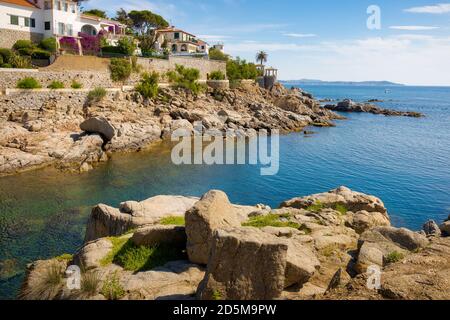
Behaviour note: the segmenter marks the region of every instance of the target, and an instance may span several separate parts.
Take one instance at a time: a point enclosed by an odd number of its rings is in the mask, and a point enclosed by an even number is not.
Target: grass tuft
[[[388,263],[389,264],[398,262],[404,259],[404,254],[396,251],[394,251],[387,255],[385,259],[386,263]]]
[[[319,212],[325,208],[324,204],[319,201],[318,201],[306,208],[307,211],[314,212],[316,213]]]
[[[162,225],[170,225],[181,226],[185,226],[185,217],[183,216],[169,216],[171,217],[166,217],[162,219],[161,219],[159,223]]]
[[[95,271],[91,272],[90,272],[83,274],[81,281],[81,293],[85,296],[90,297],[94,296],[98,293],[100,281],[101,281],[99,273]]]
[[[269,215],[253,217],[248,221],[242,224],[242,226],[247,227],[252,227],[261,228],[269,226],[281,228],[284,227],[288,227],[298,229],[300,228],[300,225],[297,223],[289,221],[283,221],[281,220],[282,218],[287,219],[289,219],[289,215],[287,215],[267,214]]]
[[[119,265],[128,271],[138,272],[151,270],[168,262],[173,261],[186,259],[183,249],[167,245],[162,245],[150,247],[146,246],[137,246],[127,237],[120,238],[109,238],[114,247],[109,254],[101,260],[101,266],[106,266],[112,263]]]
[[[118,300],[122,298],[125,294],[125,291],[120,283],[117,273],[108,276],[104,282],[101,292],[103,296],[105,296],[106,299],[111,300]]]

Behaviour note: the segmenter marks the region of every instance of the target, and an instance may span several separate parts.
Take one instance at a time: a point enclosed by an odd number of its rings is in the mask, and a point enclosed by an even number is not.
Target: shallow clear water
[[[82,175],[63,173],[48,168],[11,177],[0,178],[0,298],[13,298],[17,292],[26,263],[66,253],[73,253],[82,242],[85,225],[91,207],[101,202],[115,206],[126,200],[142,200],[158,194],[178,194],[199,196],[212,188],[224,190],[233,202],[243,204],[266,203],[274,207],[284,200],[297,196],[326,191],[341,185],[380,197],[385,203],[395,225],[418,229],[429,217],[441,222],[450,212],[450,88],[393,87],[388,95],[379,87],[325,86],[302,87],[319,98],[351,98],[360,102],[376,98],[385,100],[383,107],[424,112],[428,117],[422,119],[389,117],[361,114],[349,114],[347,121],[339,121],[337,128],[313,128],[316,134],[306,137],[302,134],[292,134],[280,137],[280,170],[277,176],[261,177],[259,167],[249,166],[176,166],[171,164],[169,147],[160,146],[149,152],[114,156],[112,160],[93,171]]]

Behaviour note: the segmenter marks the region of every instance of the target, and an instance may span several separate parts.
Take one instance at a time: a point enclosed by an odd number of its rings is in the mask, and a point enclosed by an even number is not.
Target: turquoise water
[[[349,114],[347,121],[339,121],[336,128],[312,128],[317,133],[307,137],[302,134],[292,134],[280,137],[280,170],[277,176],[261,177],[259,167],[247,166],[174,166],[170,160],[170,148],[161,145],[150,152],[114,156],[112,160],[93,171],[82,175],[62,173],[49,168],[10,177],[0,178],[0,298],[14,298],[21,281],[25,264],[34,260],[74,252],[81,245],[86,221],[91,207],[100,202],[116,206],[124,200],[142,200],[158,194],[178,194],[199,196],[212,188],[225,190],[233,202],[243,204],[266,203],[274,207],[285,199],[325,191],[341,185],[380,197],[385,203],[395,225],[419,229],[427,218],[443,221],[450,212],[450,88],[392,87],[387,95],[381,87],[323,86],[302,87],[319,98],[350,98],[360,101],[377,98],[387,101],[378,105],[389,108],[424,112],[428,116],[422,119],[406,118],[393,118],[364,114]]]

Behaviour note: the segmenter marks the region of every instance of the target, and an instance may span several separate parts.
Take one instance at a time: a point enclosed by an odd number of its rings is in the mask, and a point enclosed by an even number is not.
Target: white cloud
[[[391,26],[388,28],[392,29],[397,30],[418,31],[423,31],[439,29],[439,27],[433,26]]]
[[[405,34],[387,37],[377,37],[354,40],[324,41],[311,45],[300,45],[291,43],[271,42],[241,42],[227,43],[226,50],[233,55],[242,57],[253,61],[255,53],[259,50],[266,50],[269,55],[269,63],[279,69],[280,78],[288,80],[303,78],[330,80],[362,81],[369,80],[388,80],[405,84],[450,85],[450,60],[447,55],[450,50],[450,37],[440,37],[411,35]]]
[[[315,37],[318,35],[314,34],[310,34],[312,33],[307,34],[297,33],[284,33],[283,35],[288,37],[299,38],[304,38]]]
[[[443,3],[439,4],[430,6],[412,7],[413,8],[406,9],[403,11],[414,13],[420,13],[439,14],[450,13],[450,3]]]

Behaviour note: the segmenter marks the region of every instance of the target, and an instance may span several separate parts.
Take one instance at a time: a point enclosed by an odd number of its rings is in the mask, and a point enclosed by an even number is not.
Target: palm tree
[[[264,65],[265,62],[267,62],[268,56],[267,52],[261,51],[256,54],[256,60],[262,63],[259,64]]]

